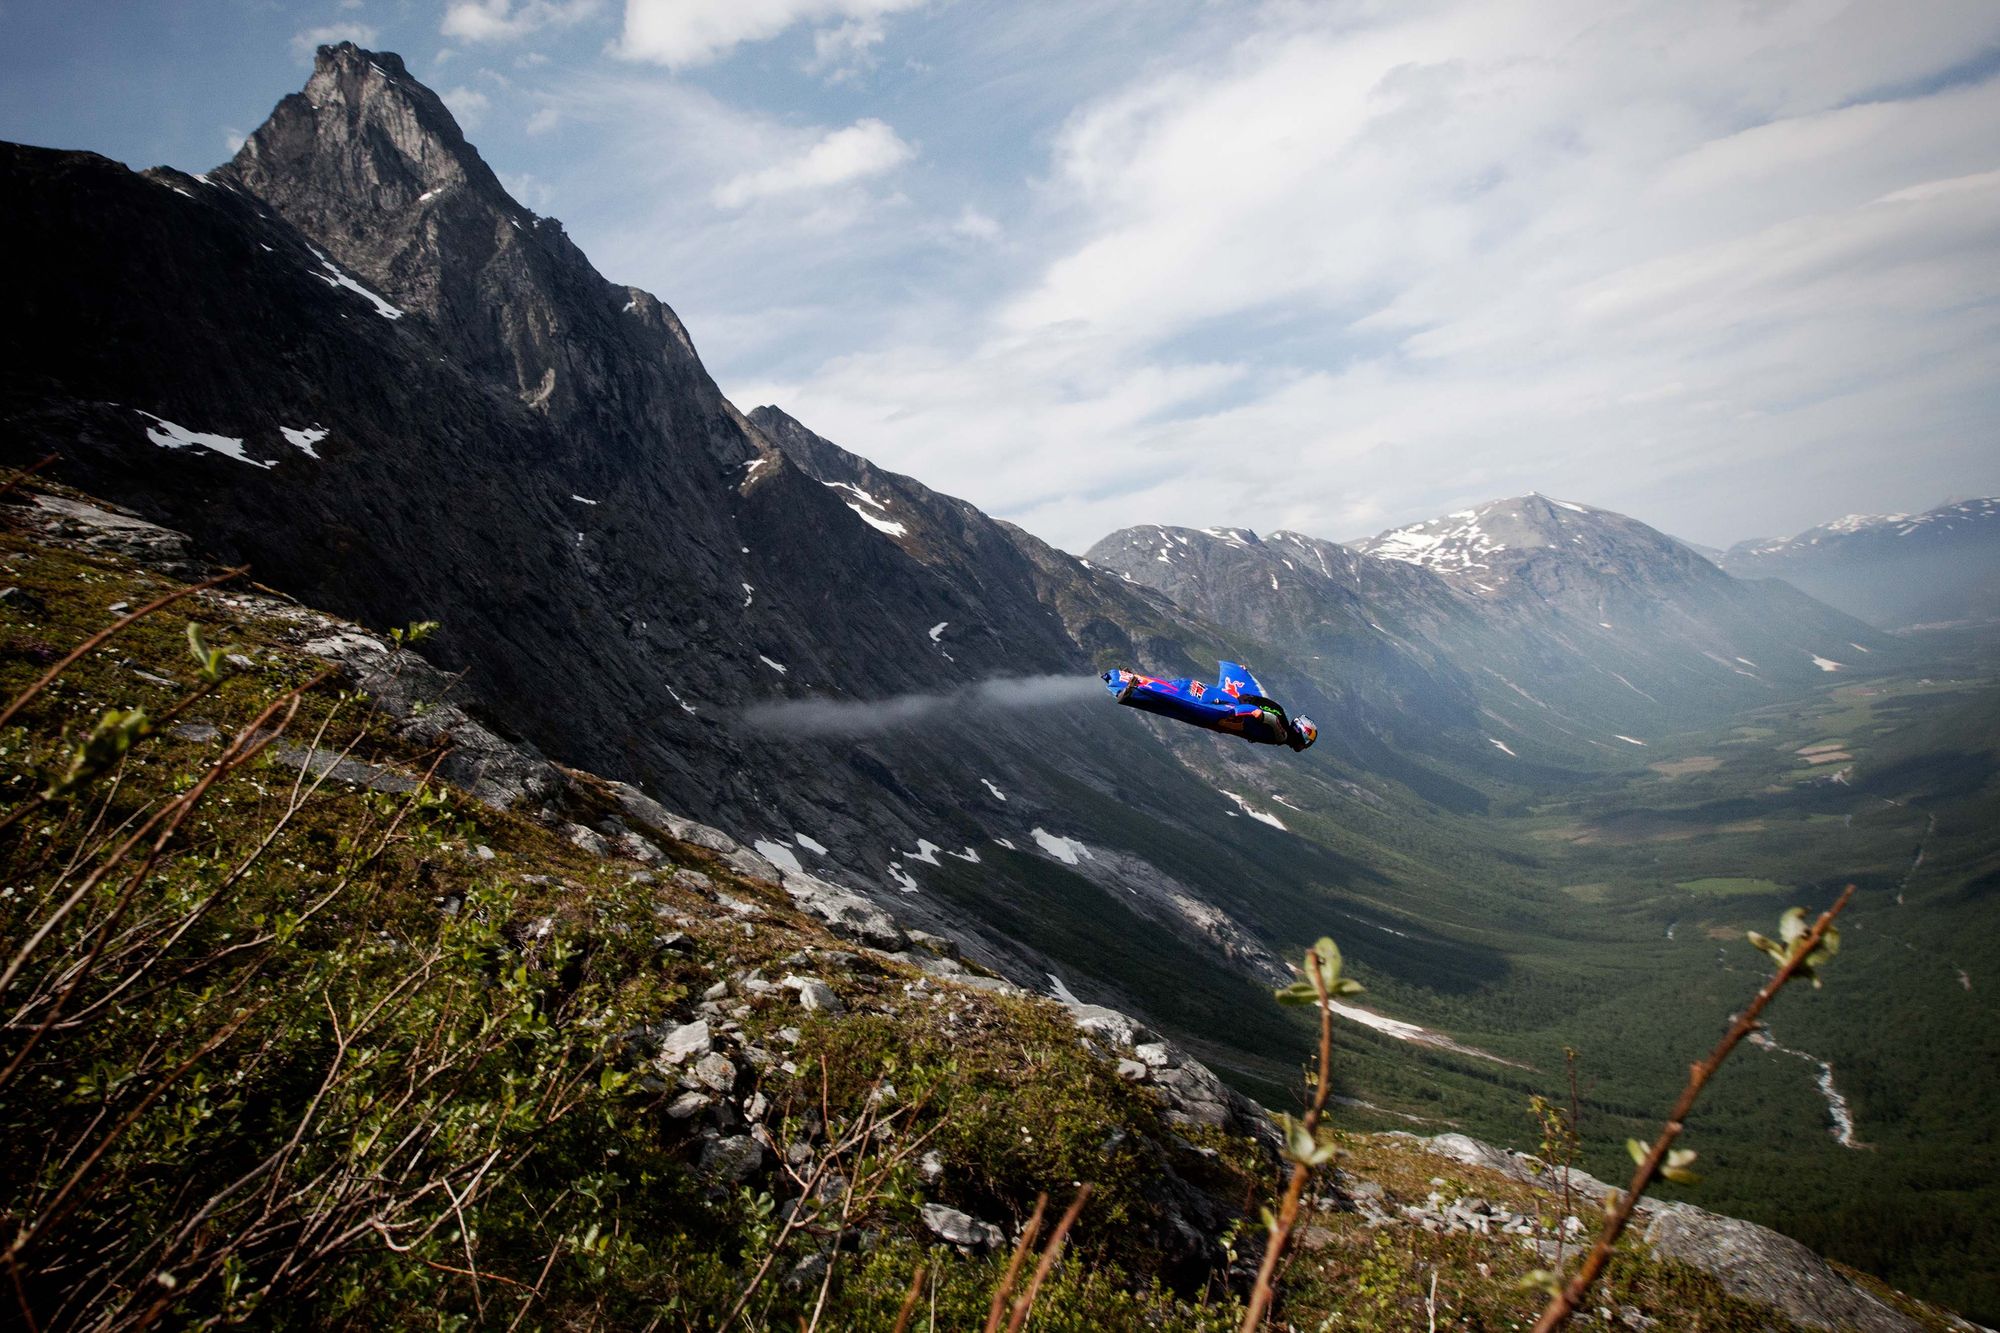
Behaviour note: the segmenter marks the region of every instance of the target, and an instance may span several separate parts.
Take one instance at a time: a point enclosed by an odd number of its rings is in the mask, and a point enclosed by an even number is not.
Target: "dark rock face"
[[[1986,498],[1944,504],[1918,515],[1851,515],[1787,539],[1741,542],[1719,557],[1720,566],[1741,578],[1778,578],[1873,625],[1888,628],[1962,622],[1988,623],[2000,618],[2000,499]]]

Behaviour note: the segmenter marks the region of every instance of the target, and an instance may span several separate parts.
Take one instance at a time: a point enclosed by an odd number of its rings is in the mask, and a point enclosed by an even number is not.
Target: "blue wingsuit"
[[[1316,741],[1317,727],[1306,717],[1291,719],[1246,668],[1236,662],[1219,662],[1219,678],[1213,686],[1187,678],[1163,680],[1120,668],[1104,672],[1102,678],[1118,703],[1188,724],[1238,736],[1255,743],[1287,745],[1300,752]]]

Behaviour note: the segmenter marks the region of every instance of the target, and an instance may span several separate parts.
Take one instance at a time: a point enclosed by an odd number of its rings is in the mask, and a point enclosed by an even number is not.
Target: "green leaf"
[[[1803,908],[1795,906],[1786,911],[1781,918],[1781,935],[1786,944],[1793,944],[1808,933],[1809,928],[1806,922]]]
[[[1648,1146],[1635,1139],[1629,1138],[1626,1143],[1628,1152],[1635,1164],[1643,1164],[1649,1152]]]
[[[222,679],[225,650],[208,647],[201,627],[197,622],[189,621],[186,632],[191,654],[198,665],[197,674],[205,683],[216,684]]]
[[[1335,993],[1344,995],[1362,993],[1365,989],[1362,983],[1346,978],[1341,978],[1337,985]]]
[[[1310,1165],[1318,1146],[1313,1135],[1302,1122],[1282,1112],[1277,1119],[1285,1138],[1285,1153],[1288,1158],[1298,1163]]]
[[[1339,948],[1330,937],[1321,937],[1313,947],[1313,953],[1317,957],[1322,974],[1330,984],[1339,978],[1343,961]]]
[[[1275,999],[1282,1005],[1295,1006],[1314,1005],[1317,1001],[1317,992],[1308,982],[1295,982],[1290,985],[1275,991]]]
[[[1755,931],[1751,931],[1746,933],[1749,942],[1781,965],[1789,961],[1789,950],[1784,946]]]

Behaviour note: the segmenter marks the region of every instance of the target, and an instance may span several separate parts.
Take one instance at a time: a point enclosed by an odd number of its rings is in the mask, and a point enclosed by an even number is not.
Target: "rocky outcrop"
[[[31,497],[24,518],[45,533],[86,550],[125,557],[173,576],[193,578],[206,572],[187,535],[145,520],[136,515],[109,505],[90,504],[56,495],[36,494]]]
[[[1807,1247],[1766,1227],[1675,1203],[1656,1207],[1643,1237],[1659,1257],[1680,1261],[1714,1275],[1734,1295],[1773,1306],[1794,1322],[1808,1327],[1874,1333],[1921,1333],[1923,1325],[1863,1290]]]
[[[1794,1322],[1808,1327],[1878,1333],[1919,1333],[1923,1326],[1860,1287],[1807,1247],[1768,1228],[1682,1203],[1642,1199],[1637,1219],[1644,1224],[1643,1238],[1658,1257],[1674,1260],[1713,1275],[1735,1296],[1775,1307]],[[1496,1172],[1545,1192],[1562,1188],[1561,1172],[1533,1156],[1494,1147],[1454,1132],[1423,1141],[1432,1152],[1461,1163]],[[1574,1168],[1568,1174],[1568,1185],[1580,1197],[1600,1199],[1612,1192],[1612,1186]]]
[[[1138,1019],[1105,1006],[1077,1002],[1066,1004],[1073,1021],[1085,1035],[1087,1048],[1117,1063],[1121,1076],[1150,1087],[1160,1096],[1170,1121],[1183,1124],[1209,1126],[1256,1140],[1275,1157],[1281,1145],[1270,1111],[1223,1083],[1212,1071]]]

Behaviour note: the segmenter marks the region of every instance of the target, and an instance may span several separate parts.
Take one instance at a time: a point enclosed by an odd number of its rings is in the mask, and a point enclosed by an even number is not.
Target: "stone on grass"
[[[925,1204],[921,1210],[922,1221],[931,1232],[949,1243],[971,1249],[996,1248],[1000,1246],[1004,1238],[1000,1228],[972,1217],[964,1212],[939,1204]]]
[[[713,1041],[708,1023],[703,1019],[674,1028],[662,1041],[658,1059],[663,1065],[678,1065],[693,1057],[707,1054],[713,1047]]]
[[[700,1166],[703,1173],[729,1184],[741,1183],[755,1174],[763,1166],[764,1150],[755,1140],[746,1135],[735,1135],[711,1140],[703,1149]]]

